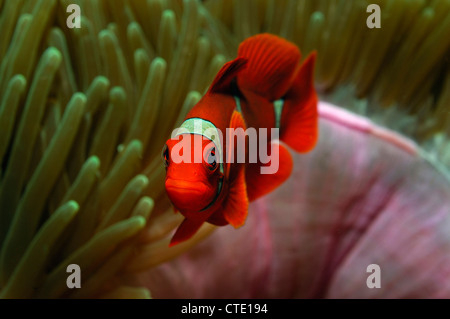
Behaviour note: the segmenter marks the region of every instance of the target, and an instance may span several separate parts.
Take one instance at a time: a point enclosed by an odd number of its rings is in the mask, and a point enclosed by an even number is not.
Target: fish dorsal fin
[[[268,33],[264,33],[250,37],[243,41],[239,47],[238,52],[238,57],[244,58],[248,59],[248,65],[246,69],[237,76],[238,89],[251,91],[271,101],[278,100],[287,92],[298,69],[301,56],[300,51],[296,45],[280,37]]]
[[[240,227],[244,224],[247,217],[248,211],[248,207],[249,201],[248,201],[245,178],[245,168],[243,164],[241,164],[237,167],[238,171],[236,176],[230,184],[229,189],[229,193],[227,198],[224,204],[224,216],[227,222],[236,228]]]
[[[247,58],[236,58],[236,59],[228,62],[222,67],[216,76],[209,89],[207,93],[231,93],[232,80],[237,76],[237,74],[245,68],[247,62]]]
[[[197,231],[203,223],[203,221],[197,221],[185,218],[184,220],[178,228],[175,233],[170,242],[169,246],[173,246],[179,243],[187,240],[191,238]]]

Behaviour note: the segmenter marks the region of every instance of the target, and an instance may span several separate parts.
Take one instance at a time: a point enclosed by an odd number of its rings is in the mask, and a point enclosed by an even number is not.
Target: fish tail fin
[[[237,75],[237,81],[239,88],[251,91],[272,101],[279,99],[287,92],[290,87],[297,70],[301,56],[299,49],[296,45],[282,38],[268,33],[264,33],[250,37],[241,43],[238,50],[238,57],[247,59],[247,67]]]
[[[316,52],[312,52],[305,60],[292,83],[292,85],[284,97],[284,103],[281,115],[280,124],[280,140],[284,142],[298,152],[306,152],[311,150],[316,144],[318,137],[318,112],[317,108],[318,100],[314,85],[314,68],[316,57]]]
[[[197,231],[203,223],[203,221],[196,221],[185,218],[184,220],[178,228],[175,233],[170,242],[169,247],[171,247],[177,244],[187,240],[191,238]]]

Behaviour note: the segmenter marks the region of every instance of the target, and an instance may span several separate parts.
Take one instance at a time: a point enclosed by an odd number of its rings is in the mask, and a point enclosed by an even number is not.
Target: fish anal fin
[[[245,172],[243,164],[240,164],[238,173],[234,179],[230,184],[229,193],[227,197],[223,206],[223,215],[226,221],[234,227],[236,228],[240,227],[244,224],[247,217],[248,211],[248,206],[249,202],[247,196],[245,177]]]
[[[221,208],[212,214],[207,220],[207,222],[217,226],[223,226],[228,224],[228,222],[225,218],[223,214],[223,209]]]
[[[311,150],[316,144],[318,137],[318,112],[317,108],[318,100],[314,85],[314,68],[316,57],[316,52],[313,52],[306,58],[293,82],[292,86],[285,96],[284,101],[280,124],[280,139],[296,151],[299,152],[306,152]]]
[[[170,247],[187,240],[191,238],[197,231],[203,223],[203,221],[197,221],[186,218],[185,218],[176,231],[170,242],[169,247]]]
[[[238,50],[238,57],[242,57],[248,59],[247,68],[238,74],[237,79],[239,88],[243,90],[250,90],[266,98],[270,101],[276,100],[282,97],[289,89],[293,78],[297,70],[301,55],[300,51],[295,44],[275,35],[266,33],[253,36],[248,38],[241,43]]]
[[[238,57],[234,60],[228,62],[224,64],[224,65],[217,74],[210,87],[207,93],[232,93],[232,81],[237,75],[240,72],[246,67],[247,59]]]
[[[293,166],[293,162],[292,157],[288,149],[278,141],[276,139],[270,143],[271,151],[270,155],[272,160],[266,164],[256,163],[251,163],[246,166],[246,176],[247,192],[249,201],[253,201],[260,197],[265,195],[271,192],[277,188],[288,179],[291,174]],[[272,174],[261,174],[261,168],[266,167],[269,171],[269,167],[273,164],[272,161],[278,157],[278,169]],[[277,167],[275,163],[274,171]]]

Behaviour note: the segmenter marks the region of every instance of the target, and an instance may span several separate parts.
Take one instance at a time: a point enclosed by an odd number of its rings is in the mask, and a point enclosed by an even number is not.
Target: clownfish
[[[301,65],[301,52],[295,44],[277,36],[269,34],[259,34],[246,39],[239,45],[237,58],[225,64],[218,73],[204,96],[190,111],[181,125],[182,133],[173,136],[166,142],[162,154],[166,169],[165,190],[175,209],[186,217],[171,239],[170,246],[189,239],[199,228],[205,222],[220,226],[230,224],[237,229],[245,223],[250,202],[272,191],[282,184],[291,174],[293,162],[288,146],[297,152],[307,152],[314,148],[318,137],[318,116],[317,105],[318,101],[313,79],[316,52],[311,53]],[[229,143],[223,145],[224,136],[218,140],[219,132],[226,132],[229,128],[245,130],[249,128],[262,129],[279,128],[278,140],[269,135],[265,146],[272,158],[278,158],[278,169],[273,174],[261,174],[261,168],[268,166],[272,163],[260,160],[249,162],[249,144],[237,144],[231,147]],[[197,146],[197,150],[202,153],[200,160],[176,161],[173,156],[180,153],[179,143],[181,139]],[[230,161],[230,154],[238,154],[239,151],[245,152],[245,162]],[[190,156],[194,157],[196,152],[194,148]]]

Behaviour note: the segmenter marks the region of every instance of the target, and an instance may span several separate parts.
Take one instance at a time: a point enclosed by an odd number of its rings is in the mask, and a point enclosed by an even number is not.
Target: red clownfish
[[[175,208],[186,217],[178,228],[171,241],[171,246],[190,238],[205,221],[220,226],[230,224],[236,228],[244,225],[247,215],[249,202],[272,191],[283,183],[291,174],[293,163],[290,153],[285,144],[297,152],[307,152],[315,146],[318,134],[317,95],[314,88],[313,77],[316,54],[313,53],[300,65],[301,54],[297,46],[286,40],[271,34],[260,34],[247,39],[240,44],[237,58],[225,64],[218,73],[206,94],[202,98],[190,111],[181,126],[182,132],[168,140],[163,151],[166,168],[165,188],[168,196]],[[244,145],[237,143],[231,147],[229,143],[222,144],[226,129],[243,129],[254,128],[258,132],[263,129],[279,128],[279,140],[273,139],[270,133],[264,146],[270,154],[278,159],[278,169],[273,174],[261,174],[261,168],[271,165],[270,161],[248,161],[250,155],[248,142]],[[197,146],[188,156],[188,161],[176,161],[174,155],[183,155],[179,145],[181,140]],[[230,161],[230,154],[238,154],[240,150],[245,153],[246,162]],[[200,160],[193,160],[199,149],[201,154]]]

